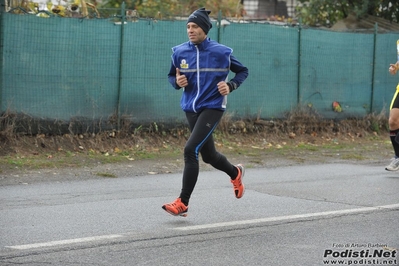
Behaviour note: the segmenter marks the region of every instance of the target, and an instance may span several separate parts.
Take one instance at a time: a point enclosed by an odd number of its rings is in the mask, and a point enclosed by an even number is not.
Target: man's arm
[[[231,60],[230,69],[235,75],[227,84],[229,85],[230,91],[230,92],[238,88],[245,80],[248,76],[249,73],[248,68],[243,65],[232,55],[231,56]]]
[[[171,65],[168,75],[168,79],[170,84],[177,90],[181,89],[181,87],[177,85],[176,80],[176,68],[173,64],[173,63],[172,61]]]

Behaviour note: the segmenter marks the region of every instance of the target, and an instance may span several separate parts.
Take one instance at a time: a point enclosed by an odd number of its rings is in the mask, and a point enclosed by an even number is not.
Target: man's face
[[[199,26],[196,23],[190,22],[188,23],[187,24],[187,31],[188,37],[191,42],[195,44],[198,44],[202,42],[207,36],[200,26],[199,28]]]

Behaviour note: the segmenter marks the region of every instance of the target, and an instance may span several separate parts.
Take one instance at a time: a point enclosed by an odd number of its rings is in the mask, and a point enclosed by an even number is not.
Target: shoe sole
[[[174,216],[188,217],[187,216],[187,211],[183,213],[177,214],[174,213],[169,211],[170,210],[168,210],[163,206],[162,205],[162,209],[166,211],[168,213]]]
[[[243,184],[243,190],[242,194],[240,198],[242,198],[244,196],[245,190],[245,186]]]
[[[237,199],[239,199],[243,197],[245,191],[245,187],[246,186],[242,185],[243,187],[243,191],[240,197],[238,197],[236,196]]]
[[[243,197],[245,190],[245,185],[243,183],[243,178],[245,174],[245,169],[243,165],[242,164],[238,164],[237,167],[240,166],[241,168],[240,167],[241,171],[241,181],[243,188],[243,189],[242,193],[240,197],[237,197],[237,194],[236,197],[238,199],[239,199]]]

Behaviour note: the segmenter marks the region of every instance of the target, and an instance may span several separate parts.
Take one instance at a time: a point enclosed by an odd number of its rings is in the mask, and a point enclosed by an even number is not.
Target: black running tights
[[[223,115],[223,111],[212,109],[205,109],[199,113],[186,113],[186,117],[191,131],[191,134],[184,148],[184,160],[185,164],[183,173],[182,188],[180,196],[182,202],[188,205],[189,200],[196,184],[199,173],[199,153],[200,153],[203,161],[211,165],[215,168],[224,172],[233,179],[237,176],[238,172],[237,168],[229,162],[225,156],[216,151],[212,134]]]

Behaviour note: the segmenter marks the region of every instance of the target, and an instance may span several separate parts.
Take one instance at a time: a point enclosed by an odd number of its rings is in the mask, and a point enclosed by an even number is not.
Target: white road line
[[[294,215],[282,216],[263,218],[248,220],[236,221],[208,224],[191,226],[179,227],[173,229],[177,230],[186,231],[191,230],[195,230],[216,228],[241,225],[245,225],[261,223],[272,222],[276,222],[290,220],[297,220],[309,218],[313,218],[331,216],[336,216],[348,214],[362,213],[371,212],[379,210],[390,209],[394,209],[399,208],[399,204],[390,204],[392,205],[387,205],[371,207],[366,207],[360,208],[339,210],[335,211],[331,211],[312,213]]]
[[[180,230],[183,231],[205,229],[225,227],[229,226],[244,225],[261,223],[282,221],[289,220],[297,220],[309,218],[313,218],[329,216],[336,216],[348,214],[363,213],[376,211],[383,210],[399,209],[399,203],[397,204],[385,205],[381,206],[369,207],[331,211],[312,213],[293,215],[272,217],[247,220],[226,222],[191,226],[173,228],[176,230]],[[51,247],[63,245],[91,242],[114,239],[123,237],[122,233],[115,235],[108,235],[88,237],[55,241],[46,242],[11,246],[6,246],[6,248],[21,250],[33,249],[36,248]]]
[[[32,249],[37,248],[50,247],[64,245],[80,243],[88,242],[92,242],[96,241],[113,239],[123,237],[122,235],[105,235],[101,236],[97,236],[81,238],[72,239],[55,241],[46,242],[40,243],[28,244],[24,245],[6,246],[6,248],[16,249],[21,250]]]

